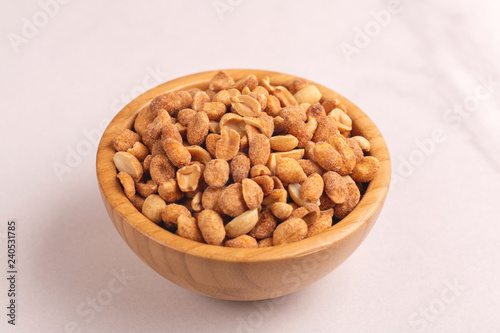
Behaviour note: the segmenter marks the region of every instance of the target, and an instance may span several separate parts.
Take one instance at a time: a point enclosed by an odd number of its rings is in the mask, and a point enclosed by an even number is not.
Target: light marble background
[[[18,314],[16,328],[6,324],[7,280],[0,278],[1,332],[64,332],[71,321],[83,332],[500,332],[500,196],[498,189],[500,178],[500,38],[499,32],[500,3],[496,0],[464,1],[405,0],[382,28],[371,14],[391,7],[388,1],[244,1],[240,0],[202,1],[69,1],[53,9],[53,16],[45,20],[40,2],[5,0],[0,5],[1,36],[0,127],[2,164],[0,268],[6,272],[6,221],[13,218],[18,221]],[[99,195],[94,169],[96,144],[85,136],[95,137],[118,110],[139,93],[159,83],[191,73],[221,68],[259,68],[295,74],[326,85],[352,100],[372,118],[387,139],[393,162],[393,183],[383,211],[374,229],[357,251],[340,268],[312,286],[274,302],[227,302],[200,296],[168,282],[141,262],[121,239],[108,218]],[[128,276],[123,289],[96,312],[86,302],[104,292],[118,271]],[[371,29],[369,40],[354,42],[360,30]],[[340,49],[348,44],[357,51],[346,56]],[[434,131],[440,132],[445,139],[431,142]],[[55,165],[67,165],[66,173],[56,172]],[[27,27],[34,18],[39,27],[31,31]],[[464,113],[453,112],[463,105]],[[487,91],[483,82],[490,80]]]

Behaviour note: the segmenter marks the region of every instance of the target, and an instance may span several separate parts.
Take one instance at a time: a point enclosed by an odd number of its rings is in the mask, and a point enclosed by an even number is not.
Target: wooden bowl
[[[370,183],[358,206],[345,218],[321,234],[290,244],[267,248],[249,249],[229,248],[198,243],[178,236],[156,225],[139,212],[126,197],[116,177],[117,172],[113,163],[114,148],[112,142],[115,135],[125,128],[132,128],[136,114],[158,95],[170,91],[187,89],[196,87],[207,90],[210,79],[218,71],[209,71],[186,76],[162,84],[146,92],[133,100],[119,112],[106,129],[99,144],[96,163],[98,180],[103,201],[114,226],[127,244],[144,262],[165,278],[185,288],[214,298],[230,300],[262,300],[289,294],[308,286],[331,272],[349,257],[368,234],[380,213],[389,187],[391,170],[390,157],[385,141],[376,126],[361,110],[348,100],[334,91],[315,83],[325,98],[339,98],[348,107],[353,123],[353,133],[366,137],[371,143],[371,154],[381,161],[381,170]],[[297,76],[262,70],[233,69],[226,71],[236,80],[253,73],[259,78],[271,76],[271,84],[288,86]]]

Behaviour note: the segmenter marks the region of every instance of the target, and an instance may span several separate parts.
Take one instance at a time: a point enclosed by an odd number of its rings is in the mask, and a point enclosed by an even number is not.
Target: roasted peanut
[[[170,179],[168,180],[163,182],[159,185],[158,189],[158,193],[160,197],[168,203],[172,203],[182,199],[184,197],[184,193],[179,189],[177,182],[175,179]]]
[[[202,145],[209,131],[209,119],[206,113],[202,111],[199,111],[193,116],[187,126],[187,140],[190,145]]]
[[[300,104],[301,103],[308,103],[313,104],[319,102],[322,96],[321,92],[318,89],[315,85],[309,85],[296,92],[294,95],[295,100]]]
[[[177,220],[177,229],[176,234],[184,238],[199,242],[204,242],[203,236],[200,230],[194,217],[189,217],[184,215],[180,215]]]
[[[116,175],[122,185],[124,190],[124,192],[127,198],[132,201],[134,198],[136,192],[134,179],[127,173],[125,172],[120,172]]]
[[[257,116],[261,113],[262,109],[261,104],[257,100],[250,96],[246,95],[240,95],[231,98],[231,110],[241,116],[246,117],[253,117]]]
[[[277,220],[273,215],[270,210],[264,210],[260,215],[256,224],[252,230],[250,231],[249,235],[257,239],[262,239],[266,238],[271,237],[277,225]]]
[[[160,223],[162,221],[161,214],[166,205],[165,201],[161,197],[157,195],[150,195],[144,201],[142,209],[142,213],[150,220],[156,224]]]
[[[182,215],[189,217],[191,217],[191,213],[185,206],[173,203],[166,205],[163,209],[161,213],[161,218],[164,223],[169,224],[176,226],[177,226],[177,219]]]
[[[191,162],[191,155],[187,148],[183,145],[177,141],[172,139],[166,139],[163,144],[164,150],[166,154],[172,163],[174,165],[179,168],[186,166]]]
[[[362,150],[368,152],[370,151],[371,146],[369,141],[365,138],[361,136],[355,136],[351,138],[356,141],[359,145]]]
[[[142,165],[136,157],[131,154],[126,152],[121,151],[115,153],[113,157],[114,163],[119,172],[124,172],[128,174],[137,182],[142,178],[143,173],[143,169]]]
[[[151,177],[156,184],[160,184],[171,179],[175,177],[175,168],[166,155],[157,155],[152,158],[149,170]]]
[[[226,235],[231,238],[237,237],[246,234],[252,230],[255,226],[259,219],[259,214],[257,208],[252,210],[248,210],[234,218],[234,219],[225,225]]]
[[[242,91],[245,87],[248,87],[250,91],[256,88],[258,84],[258,80],[256,76],[252,74],[236,82],[229,87],[232,88]]]
[[[261,134],[257,134],[249,141],[249,151],[248,155],[250,162],[252,166],[257,165],[264,164],[268,161],[270,153],[270,144],[269,140],[265,135]]]
[[[231,175],[235,183],[241,183],[244,178],[247,178],[250,170],[250,160],[245,154],[241,153],[237,155],[232,159],[230,167],[231,171]]]
[[[338,172],[342,167],[342,157],[333,146],[328,143],[324,142],[318,142],[314,147],[313,153],[315,161],[324,169],[328,171],[334,171]]]
[[[363,151],[359,145],[357,141],[352,138],[347,138],[346,141],[347,145],[350,147],[353,152],[355,157],[356,163],[358,163],[362,160],[364,156]]]
[[[293,210],[289,217],[289,219],[299,218],[303,219],[306,223],[307,225],[311,225],[312,224],[319,218],[320,214],[320,209],[318,205],[314,204],[305,204],[307,205],[303,206],[297,208]]]
[[[209,84],[209,89],[210,89],[216,92],[227,89],[232,85],[234,84],[234,80],[224,71],[219,71],[211,80]]]
[[[307,80],[301,79],[295,79],[291,84],[289,88],[289,90],[292,94],[296,94],[299,91],[309,86],[309,82]]]
[[[266,175],[262,175],[262,176],[253,177],[252,180],[258,184],[261,188],[263,192],[264,195],[268,195],[273,191],[274,187],[274,181],[271,177]]]
[[[306,180],[307,176],[305,174],[303,170],[296,160],[292,158],[281,158],[277,163],[276,169],[276,173],[277,177],[281,180],[286,183],[300,183]]]
[[[288,89],[282,86],[276,86],[272,92],[273,95],[278,98],[282,106],[286,107],[287,106],[291,106],[300,104],[296,101],[296,100],[294,96],[288,90]]]
[[[324,174],[323,177],[326,195],[336,204],[340,204],[344,202],[347,196],[347,189],[346,184],[342,177],[336,172],[329,171]]]
[[[176,177],[178,185],[180,190],[184,192],[195,191],[198,187],[199,182],[200,178],[203,173],[199,164],[192,164],[188,166],[185,166],[177,170]]]
[[[240,248],[258,248],[258,245],[256,239],[250,236],[246,235],[242,235],[232,239],[228,240],[223,244],[227,247]]]
[[[355,183],[347,183],[346,185],[347,189],[347,193],[346,200],[342,203],[335,206],[335,218],[342,219],[350,213],[356,206],[360,200],[360,193],[358,188]]]
[[[180,95],[174,92],[169,92],[158,96],[151,101],[150,106],[151,112],[156,116],[159,110],[163,109],[167,111],[171,115],[175,115],[176,111],[180,109],[183,101]]]
[[[225,214],[230,216],[235,217],[245,212],[248,208],[243,197],[242,188],[242,183],[234,183],[224,188],[218,201],[219,207]]]
[[[215,188],[224,186],[229,179],[230,169],[229,164],[225,160],[221,159],[213,159],[206,164],[204,172],[204,178],[206,183],[210,186]]]
[[[158,187],[158,186],[153,180],[149,180],[145,183],[141,182],[135,183],[135,187],[137,191],[141,196],[146,198],[150,195],[157,193]]]
[[[362,183],[371,181],[375,177],[378,172],[380,168],[380,163],[378,159],[372,156],[364,156],[361,161],[357,163],[352,171],[351,176],[354,181]]]
[[[331,216],[327,214],[321,214],[320,216],[313,224],[309,225],[308,230],[306,235],[306,239],[320,233],[326,230],[330,227],[332,226],[332,216]]]
[[[223,103],[219,102],[207,102],[202,106],[200,110],[206,113],[210,121],[219,121],[221,118],[226,112],[226,107]]]
[[[196,92],[193,98],[192,107],[192,109],[196,111],[200,111],[204,104],[210,102],[211,99],[210,98],[206,92],[202,91],[197,91],[199,92]]]
[[[299,218],[295,218],[293,219],[289,219],[283,222],[277,226],[273,233],[273,245],[280,245],[287,244],[298,241],[302,239],[307,235],[308,227],[305,221]]]
[[[264,194],[262,188],[253,180],[247,178],[242,180],[242,192],[244,200],[248,208],[252,210],[259,208],[263,200]]]
[[[207,244],[218,245],[222,243],[226,234],[222,218],[216,211],[206,209],[206,210],[201,211],[197,218],[198,226],[201,232],[203,237]]]
[[[315,173],[316,173],[322,176],[325,171],[315,162],[311,160],[307,159],[299,159],[297,161],[304,171],[304,173],[308,176]]]
[[[272,247],[273,245],[273,240],[271,236],[270,238],[266,238],[258,241],[258,247],[261,248],[268,247]]]
[[[140,138],[139,134],[138,134],[134,132],[129,129],[126,129],[117,134],[113,141],[113,145],[116,151],[126,151],[132,148],[137,143],[139,143]]]
[[[284,152],[289,151],[296,148],[299,142],[297,138],[295,136],[291,135],[281,135],[279,136],[275,136],[271,138],[270,139],[270,145],[271,149]]]
[[[224,129],[221,129],[221,139],[216,142],[216,150],[215,152],[216,158],[221,159],[228,161],[235,157],[239,151],[240,137],[238,133],[234,130],[230,128],[229,132]]]
[[[269,169],[264,165],[254,165],[250,170],[250,178],[258,177],[259,176],[271,176],[271,173]]]
[[[220,208],[218,202],[224,188],[223,187],[219,188],[207,187],[203,193],[201,202],[204,209],[208,209],[213,210],[220,214],[224,214]]]
[[[280,202],[275,202],[270,208],[271,211],[278,219],[283,220],[287,219],[293,211],[293,207],[289,204]]]
[[[324,182],[322,177],[319,174],[315,173],[311,175],[302,183],[300,191],[300,196],[305,200],[310,202],[314,202],[318,201],[324,189]]]
[[[149,153],[148,149],[145,145],[140,142],[136,142],[133,146],[125,151],[133,155],[141,162],[147,157]]]

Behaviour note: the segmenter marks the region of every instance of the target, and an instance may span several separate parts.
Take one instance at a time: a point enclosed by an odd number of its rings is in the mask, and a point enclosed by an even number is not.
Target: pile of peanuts
[[[197,88],[160,94],[136,115],[134,130],[124,129],[114,139],[114,162],[118,172],[117,176],[128,198],[149,220],[182,237],[209,244],[229,247],[250,248],[274,246],[298,241],[315,235],[327,229],[350,213],[358,204],[366,184],[374,178],[381,165],[375,157],[364,154],[370,152],[370,142],[362,136],[351,136],[352,124],[348,109],[338,99],[323,99],[317,87],[302,79],[294,80],[289,87],[273,86],[269,77],[258,80],[254,74],[235,82],[225,71],[220,71],[211,80],[206,91]]]

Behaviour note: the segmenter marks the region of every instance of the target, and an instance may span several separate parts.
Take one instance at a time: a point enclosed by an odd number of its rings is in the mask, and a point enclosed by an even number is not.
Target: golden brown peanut
[[[285,187],[282,181],[276,176],[271,176],[272,179],[274,184],[274,188],[277,189],[285,189]]]
[[[265,206],[265,209],[269,208],[274,204],[278,202],[286,203],[287,201],[287,191],[283,189],[274,189],[270,194],[265,197],[262,203],[263,206]]]
[[[250,91],[254,89],[258,84],[258,80],[256,76],[252,74],[251,74],[246,77],[236,82],[229,87],[232,89],[236,89],[240,91],[241,91],[246,87],[248,87]]]
[[[193,100],[193,98],[189,92],[187,91],[180,91],[176,94],[180,97],[181,101],[179,109],[181,109],[190,108],[192,104]]]
[[[276,169],[276,173],[277,177],[281,180],[286,183],[300,183],[306,180],[307,176],[305,174],[303,170],[296,160],[292,158],[281,158],[277,163]]]
[[[311,160],[307,159],[299,159],[301,160],[297,160],[297,161],[304,171],[307,176],[309,176],[312,174],[316,173],[322,176],[325,172],[323,168],[322,168],[315,162]]]
[[[250,170],[250,160],[245,154],[241,153],[240,153],[232,159],[230,167],[231,171],[231,175],[235,183],[241,183],[244,178],[247,178]]]
[[[306,238],[308,238],[320,233],[326,230],[330,227],[332,226],[332,216],[325,214],[321,214],[320,216],[313,224],[309,225],[307,235],[306,233]]]
[[[208,135],[205,142],[206,151],[207,150],[213,158],[214,157],[216,156],[216,145],[217,141],[219,141],[222,135],[210,133],[212,134],[208,134]]]
[[[143,162],[146,157],[148,156],[149,152],[147,147],[142,143],[138,141],[138,142],[135,143],[132,148],[127,149],[126,152],[127,152],[133,155],[141,162]]]
[[[136,192],[134,179],[127,173],[123,172],[120,172],[116,175],[119,180],[124,190],[125,195],[126,195],[129,200],[133,201]]]
[[[189,217],[191,217],[191,213],[185,206],[173,203],[172,203],[165,206],[161,213],[161,218],[164,223],[173,224],[171,225],[177,226],[177,219],[182,215]]]
[[[371,181],[375,177],[378,172],[380,168],[380,163],[378,159],[372,156],[364,156],[360,162],[356,164],[351,174],[352,179],[357,182],[363,183]]]
[[[273,233],[273,244],[274,246],[287,244],[298,241],[304,238],[307,233],[308,227],[305,221],[299,218],[295,218],[293,219],[289,219],[285,221],[277,226]]]
[[[158,224],[162,221],[161,216],[162,211],[166,206],[165,202],[160,196],[156,195],[150,195],[144,201],[142,209],[142,213],[150,220],[154,223]]]
[[[291,93],[285,87],[281,86],[276,86],[272,92],[273,95],[278,98],[282,106],[287,107],[285,106],[289,106],[298,105],[299,104]]]
[[[159,185],[158,189],[158,193],[160,197],[168,203],[172,203],[182,199],[184,197],[184,193],[179,189],[177,182],[175,179],[170,179],[168,180],[163,182]]]
[[[225,225],[226,235],[231,238],[237,237],[246,234],[252,230],[255,226],[259,219],[258,209],[254,209],[252,210],[248,210],[234,218],[234,219]]]
[[[191,209],[196,212],[201,212],[203,209],[202,203],[201,203],[203,192],[198,190],[191,200],[190,205],[191,205]]]
[[[231,129],[236,131],[240,136],[242,136],[246,134],[246,127],[245,118],[239,115],[232,113],[226,113],[221,119],[219,123],[221,132],[222,132],[222,130],[230,131]]]
[[[243,197],[242,188],[242,183],[234,183],[224,188],[222,192],[218,202],[219,206],[224,213],[225,214],[234,217],[238,216],[245,212],[248,208]]]
[[[315,142],[326,142],[330,137],[335,136],[340,136],[339,130],[337,128],[337,121],[332,117],[325,116],[318,119],[318,126],[316,130],[312,139]]]
[[[200,178],[203,173],[199,164],[190,164],[192,165],[185,166],[177,170],[176,177],[178,185],[181,191],[185,192],[194,191],[198,188],[198,183],[199,185]]]
[[[216,245],[221,244],[224,239],[226,234],[222,218],[216,211],[210,210],[204,210],[199,213],[197,218],[198,226],[207,244]]]
[[[264,210],[260,215],[256,224],[253,229],[249,233],[249,235],[257,239],[262,239],[266,238],[271,237],[277,225],[277,220],[273,215],[270,210]]]
[[[187,126],[189,123],[192,117],[193,116],[198,112],[194,110],[189,108],[185,108],[185,109],[180,110],[177,116],[177,119],[182,125]]]
[[[313,134],[309,129],[304,121],[300,120],[298,117],[294,117],[287,115],[284,118],[284,123],[286,127],[288,133],[294,136],[298,139],[298,148],[304,148],[308,142],[312,140]]]
[[[247,178],[242,180],[242,192],[244,200],[248,208],[251,210],[259,208],[263,200],[264,194],[262,188],[253,180]]]
[[[267,99],[268,95],[258,92],[251,92],[247,95],[258,101],[261,106],[261,110],[264,110],[267,106]],[[255,88],[259,88],[259,85],[258,87]],[[266,92],[267,94],[267,91]]]
[[[339,174],[335,172],[329,171],[324,174],[323,177],[326,195],[331,199],[334,203],[339,204],[343,203],[346,199],[347,195],[347,187],[345,182]]]
[[[219,159],[213,159],[206,164],[204,172],[204,178],[206,183],[210,186],[215,188],[222,187],[226,184],[229,179],[230,169],[229,164],[225,160]]]
[[[199,146],[185,146],[185,147],[190,154],[191,156],[191,160],[199,162],[205,165],[210,161],[212,160],[212,157],[208,151]]]
[[[355,136],[351,138],[356,141],[359,145],[362,150],[368,152],[370,151],[371,146],[369,141],[365,138],[361,136]]]
[[[221,139],[216,142],[216,150],[215,152],[216,158],[221,159],[228,161],[235,157],[239,153],[240,138],[239,134],[234,130],[230,128],[229,132],[224,129],[221,129]]]
[[[181,168],[188,165],[191,161],[191,154],[183,144],[175,140],[170,139],[166,139],[163,143],[164,150],[172,163],[175,167]]]
[[[317,119],[311,116],[308,116],[308,120],[306,123],[306,127],[309,132],[310,134],[311,132],[311,140],[317,128],[318,124]],[[309,139],[308,143],[310,141]]]
[[[281,158],[291,158],[297,160],[302,159],[304,155],[304,149],[295,149],[290,151],[284,152],[279,152],[271,153],[268,161],[266,166],[268,167],[271,172],[272,176],[276,174],[276,168],[277,164]]]
[[[209,89],[210,89],[216,92],[227,89],[233,84],[234,84],[234,80],[224,71],[219,71],[218,73],[214,75],[209,84]]]
[[[180,215],[177,220],[177,229],[176,234],[184,238],[199,242],[204,242],[204,239],[200,230],[194,217],[189,217],[184,215]]]
[[[246,235],[242,235],[237,237],[236,238],[227,240],[224,244],[225,247],[240,248],[258,248],[258,245],[256,239],[250,236]]]
[[[268,76],[265,77],[260,80],[261,87],[262,85],[268,92],[272,92],[274,89],[270,82],[270,77]]]
[[[300,196],[301,188],[301,184],[295,183],[293,183],[288,185],[288,192],[291,198],[296,204],[300,206],[304,206],[311,203],[318,204],[320,203],[318,202],[311,202],[304,199]]]
[[[156,184],[160,184],[171,179],[175,177],[175,168],[166,155],[157,155],[152,158],[149,170],[151,177]]]
[[[197,91],[199,92],[196,92],[193,98],[192,107],[192,109],[196,111],[200,111],[204,104],[210,102],[211,99],[210,98],[206,92],[202,91]]]
[[[330,117],[334,117],[337,122],[337,128],[340,130],[347,131],[351,131],[352,129],[352,121],[350,117],[342,110],[338,108],[337,108],[333,110],[328,114]]]
[[[151,148],[151,153],[153,157],[157,155],[166,155],[165,151],[164,150],[162,141],[159,139],[157,140],[155,140]]]
[[[143,166],[143,172],[144,174],[149,173],[150,166],[153,156],[154,155],[147,155],[142,164]]]
[[[273,180],[270,176],[264,175],[262,176],[253,177],[252,180],[258,184],[261,188],[264,196],[269,195],[274,189],[274,182]]]
[[[262,164],[262,165],[266,164],[269,158],[270,152],[270,144],[269,140],[265,135],[261,134],[256,134],[253,139],[250,140],[249,145],[249,150],[248,155],[252,166]]]
[[[327,99],[322,102],[322,105],[325,109],[327,113],[328,113],[335,109],[335,108],[339,108],[343,110],[343,111],[347,113],[347,109],[342,103],[341,105],[341,101],[337,99]]]
[[[286,106],[281,109],[278,116],[284,118],[288,116],[290,118],[295,118],[301,121],[306,122],[307,118],[306,110],[299,106]]]
[[[135,186],[137,191],[141,196],[145,198],[151,195],[156,193],[158,189],[158,185],[152,180],[148,180],[146,183],[140,182],[136,183]]]
[[[140,141],[140,135],[134,132],[129,129],[125,129],[116,135],[113,141],[113,145],[116,151],[126,151],[132,148],[137,143]]]
[[[168,123],[163,126],[161,133],[161,141],[163,142],[168,139],[177,141],[181,144],[183,142],[183,138],[179,131],[178,127],[177,126],[170,123]]]
[[[288,218],[292,212],[293,211],[293,207],[286,203],[278,202],[273,204],[270,208],[271,212],[275,215],[274,216],[281,220],[284,220]]]
[[[261,113],[262,109],[261,104],[257,100],[250,96],[246,95],[240,95],[231,98],[231,110],[241,116],[246,117],[253,117],[257,116]]]
[[[171,118],[169,114],[166,110],[162,109],[158,111],[158,114],[152,122],[147,126],[146,130],[150,137],[154,140],[158,139],[162,133],[163,127],[169,124],[171,124]]]
[[[273,118],[274,130],[273,134],[276,135],[284,135],[287,133],[287,129],[285,125],[284,119],[278,116],[277,116]]]
[[[333,171],[338,172],[342,167],[342,158],[335,148],[328,143],[324,142],[318,142],[314,147],[313,153],[315,161],[324,169],[328,171]]]
[[[156,114],[151,111],[149,107],[150,106],[147,106],[139,111],[137,116],[134,122],[134,128],[136,132],[140,134],[140,136],[142,136],[146,133],[146,129],[149,124],[153,121],[156,116]]]
[[[364,156],[363,151],[359,145],[357,141],[352,138],[347,138],[346,141],[347,145],[350,147],[353,152],[355,157],[356,163],[360,162],[363,158]]]
[[[326,193],[323,193],[321,197],[320,198],[320,205],[319,203],[320,210],[324,210],[333,209],[333,206],[334,208],[336,204],[330,199]]]
[[[210,121],[219,121],[221,118],[226,112],[226,107],[223,103],[219,102],[207,102],[202,106],[200,110],[206,113]]]
[[[276,117],[279,113],[281,109],[281,105],[280,102],[277,97],[270,95],[266,97],[266,107],[264,110],[268,115],[272,117]]]
[[[202,111],[199,111],[193,116],[188,124],[187,129],[187,140],[190,145],[201,145],[204,143],[205,139],[208,134],[209,130],[209,119],[206,113]]]
[[[143,173],[143,169],[142,165],[136,157],[131,154],[126,152],[121,151],[115,153],[113,157],[114,164],[119,172],[124,172],[128,174],[132,177],[135,182],[138,182],[142,177]]]
[[[307,80],[301,79],[295,79],[291,84],[289,88],[289,90],[292,94],[296,94],[299,91],[305,88],[305,87],[309,86],[309,82]]]
[[[342,219],[350,213],[356,206],[360,200],[360,193],[358,188],[355,183],[346,183],[347,191],[347,196],[345,201],[341,204],[335,205],[335,218]]]
[[[320,214],[320,210],[318,205],[314,204],[307,204],[307,205],[300,207],[299,207],[292,211],[292,212],[289,217],[289,219],[300,218],[304,220],[308,226],[312,224],[319,218]]]
[[[321,93],[315,85],[309,85],[296,92],[294,95],[295,100],[300,104],[301,103],[308,103],[313,104],[319,102],[321,99],[322,95]]]
[[[241,95],[240,91],[236,89],[230,89],[228,90],[223,90],[218,92],[212,99],[213,102],[219,102],[223,103],[228,108],[231,104],[231,98],[237,96]]]
[[[218,188],[208,187],[203,193],[201,202],[204,209],[208,209],[213,210],[220,214],[224,214],[220,208],[218,202],[224,188]]]
[[[305,200],[310,202],[314,202],[318,201],[324,189],[324,182],[322,177],[319,174],[315,173],[311,175],[302,183],[300,191],[300,196]]]
[[[353,170],[356,163],[356,158],[353,151],[348,145],[345,139],[340,137],[329,137],[328,143],[332,145],[336,151],[340,154],[342,162],[341,161],[341,166],[337,172],[341,175],[346,175],[350,174]],[[336,171],[335,169],[331,171]]]
[[[272,247],[273,245],[273,241],[272,237],[264,239],[258,241],[258,247],[261,248],[268,247]]]
[[[163,109],[167,111],[170,115],[174,115],[181,107],[183,101],[180,95],[174,92],[173,92],[169,92],[158,96],[153,99],[150,104],[150,108],[155,117],[158,113],[159,110]]]
[[[247,117],[243,118],[243,122],[244,121],[246,125],[250,125],[256,128],[257,129],[268,138],[269,138],[273,135],[274,129],[274,122],[273,118],[268,115],[264,113],[260,113],[258,116],[254,117]],[[247,126],[245,126],[245,131],[247,131]]]
[[[291,135],[278,135],[280,136],[275,136],[270,138],[270,145],[272,150],[285,152],[289,151],[297,147],[297,146],[299,142],[297,138],[295,136]]]
[[[271,173],[269,169],[264,165],[254,165],[250,170],[250,178],[254,178],[260,176],[271,176]]]
[[[306,112],[307,117],[313,117],[319,120],[326,116],[326,112],[322,105],[319,103],[315,103],[311,105],[310,106]]]
[[[132,201],[132,203],[137,210],[141,212],[142,212],[143,205],[146,199],[139,195],[135,195]]]

